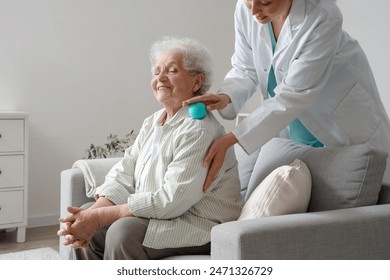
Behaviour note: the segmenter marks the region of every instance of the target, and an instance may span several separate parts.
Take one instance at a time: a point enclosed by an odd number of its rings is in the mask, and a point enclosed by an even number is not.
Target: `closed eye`
[[[155,69],[153,74],[155,75],[159,75],[161,71],[159,70],[161,69],[157,68]]]
[[[176,73],[177,72],[177,68],[176,67],[173,67],[169,68],[168,72],[171,73]]]

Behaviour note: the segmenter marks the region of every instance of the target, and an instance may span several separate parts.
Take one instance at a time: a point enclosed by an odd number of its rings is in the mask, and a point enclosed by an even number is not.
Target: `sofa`
[[[237,159],[244,207],[251,201],[252,205],[261,205],[266,208],[278,206],[277,213],[267,209],[258,217],[244,218],[215,226],[211,232],[211,254],[195,256],[175,256],[167,259],[202,259],[223,260],[231,259],[252,260],[256,259],[279,260],[299,260],[390,259],[390,187],[382,184],[383,173],[386,167],[387,153],[365,145],[354,145],[342,147],[333,147],[315,148],[304,146],[282,138],[274,138],[253,154],[247,155],[238,145],[234,147]],[[264,185],[274,171],[293,162],[298,159],[304,163],[310,173],[310,193],[302,211],[302,201],[298,212],[288,207],[293,199],[289,197],[273,196],[264,203],[264,197],[258,196],[258,189],[269,187]],[[66,206],[80,206],[91,201],[91,184],[98,185],[106,173],[118,159],[100,159],[93,162],[101,174],[95,181],[88,177],[88,169],[83,168],[83,161],[77,161],[73,167],[61,172],[61,216],[67,215]],[[60,254],[63,259],[71,259],[70,248],[63,245],[60,237]],[[282,184],[277,191],[289,187]],[[294,190],[301,187],[293,186]],[[303,196],[298,193],[298,198]]]

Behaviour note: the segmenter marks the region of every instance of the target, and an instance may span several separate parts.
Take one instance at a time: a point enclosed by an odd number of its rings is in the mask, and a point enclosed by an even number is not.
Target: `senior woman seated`
[[[96,191],[96,202],[85,210],[73,207],[68,207],[69,215],[59,220],[64,223],[57,234],[65,236],[64,244],[72,246],[75,259],[158,259],[174,255],[189,254],[210,254],[210,231],[214,225],[238,219],[242,205],[236,160],[232,149],[227,154],[223,166],[208,190],[204,193],[203,186],[208,170],[201,165],[211,143],[225,133],[223,128],[210,112],[202,119],[193,119],[189,116],[187,107],[182,107],[182,102],[196,95],[203,94],[210,88],[212,77],[211,57],[207,49],[196,41],[186,38],[165,38],[152,45],[151,52],[152,75],[151,87],[155,97],[163,108],[146,119],[133,146],[127,149],[123,158],[108,174],[105,181]]]

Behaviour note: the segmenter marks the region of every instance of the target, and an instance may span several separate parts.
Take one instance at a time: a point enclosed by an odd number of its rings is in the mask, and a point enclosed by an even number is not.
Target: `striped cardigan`
[[[202,188],[208,169],[202,166],[203,160],[212,142],[225,133],[223,128],[210,112],[203,120],[194,120],[189,117],[186,108],[181,108],[175,116],[162,125],[158,121],[165,115],[165,109],[161,110],[146,119],[133,146],[127,149],[123,159],[109,172],[103,185],[97,188],[96,195],[104,196],[116,204],[128,204],[129,209],[138,217],[146,218],[150,220],[143,245],[155,249],[195,246],[200,246],[210,242],[210,233],[213,226],[228,221],[235,220],[239,217],[242,205],[236,160],[232,148],[228,151],[224,164],[213,183],[204,194]]]

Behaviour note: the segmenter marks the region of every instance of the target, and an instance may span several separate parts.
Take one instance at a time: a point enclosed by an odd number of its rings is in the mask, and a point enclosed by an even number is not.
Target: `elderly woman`
[[[65,244],[75,247],[74,256],[78,259],[157,259],[169,256],[184,254],[210,254],[210,235],[212,227],[218,224],[237,219],[242,205],[236,161],[232,149],[227,154],[223,166],[206,193],[202,189],[208,170],[201,164],[211,143],[225,133],[223,128],[210,112],[202,120],[189,118],[188,109],[181,106],[183,101],[205,92],[210,88],[212,75],[211,58],[207,49],[192,39],[165,38],[153,45],[151,51],[152,76],[151,85],[155,97],[163,108],[146,119],[133,146],[127,149],[123,159],[109,172],[104,183],[96,190],[96,202],[88,209],[69,207],[69,215],[59,220],[65,224],[58,234],[65,236]]]

